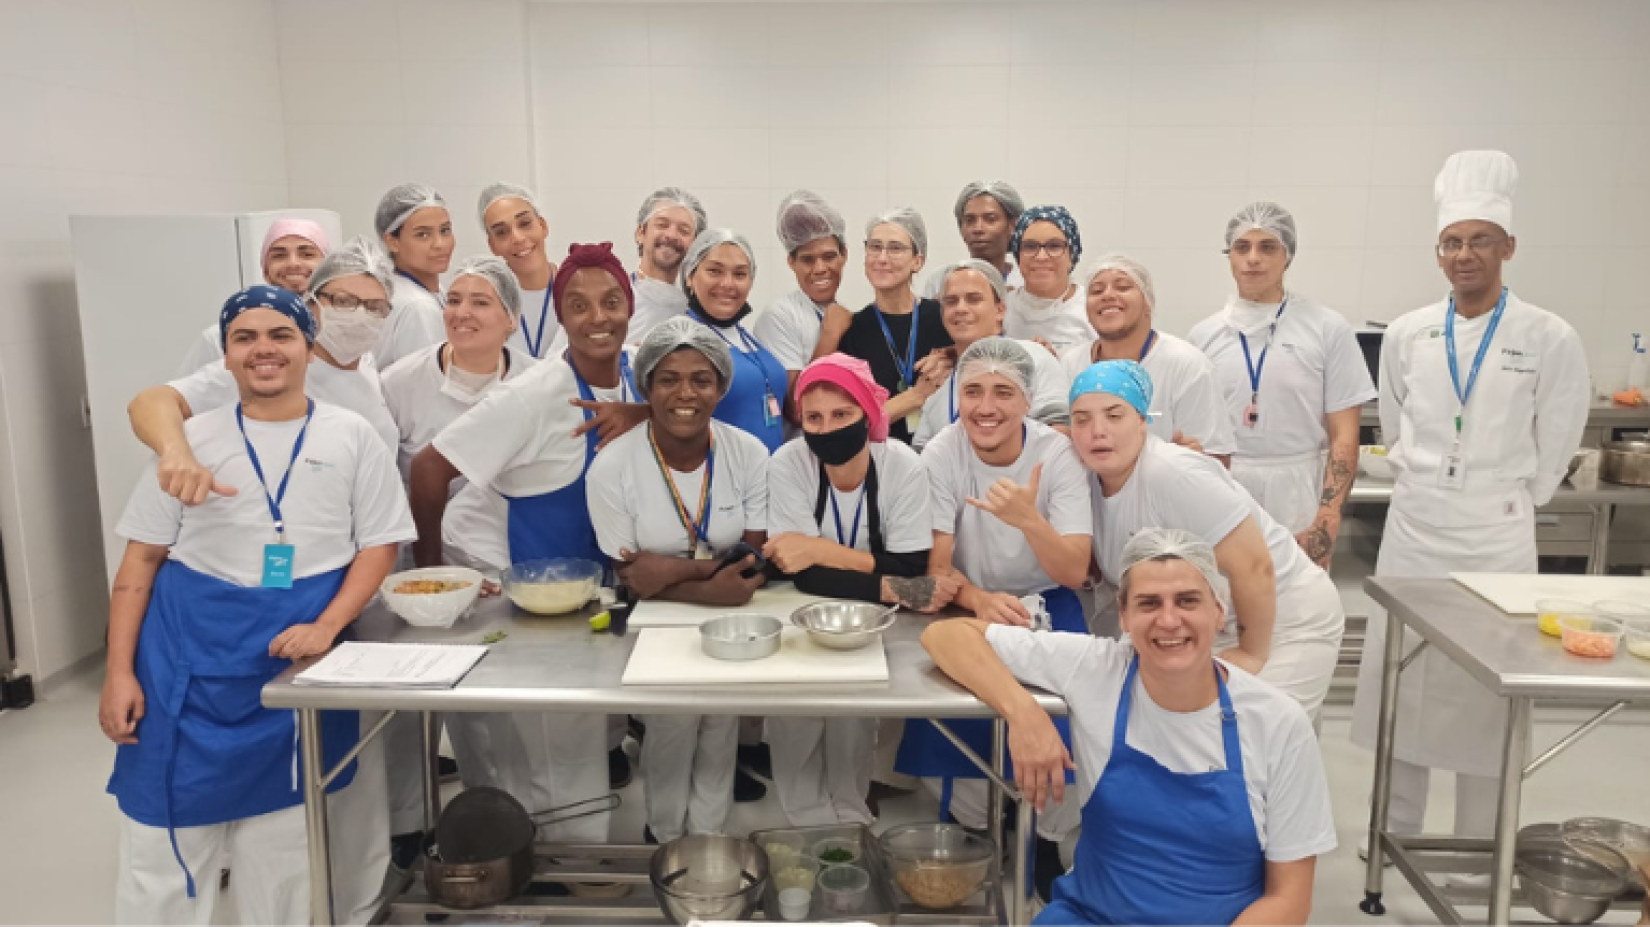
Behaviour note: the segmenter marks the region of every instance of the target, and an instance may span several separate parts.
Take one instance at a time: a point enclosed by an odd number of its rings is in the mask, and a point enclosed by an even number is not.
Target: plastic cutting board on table
[[[731,613],[762,614],[770,615],[789,625],[791,613],[802,607],[828,599],[803,593],[787,583],[758,589],[747,605],[736,607],[702,605],[656,600],[645,600],[637,603],[628,619],[628,626],[637,628],[660,627],[695,627],[713,617]]]
[[[641,630],[621,680],[624,685],[683,685],[863,683],[886,682],[889,676],[882,640],[878,638],[864,648],[851,651],[831,650],[813,642],[802,628],[784,627],[779,651],[763,659],[748,661],[721,661],[703,654],[698,627],[655,627]]]
[[[1520,616],[1534,616],[1537,612],[1535,601],[1545,598],[1568,599],[1585,603],[1609,599],[1641,603],[1650,601],[1650,577],[1596,576],[1547,574],[1450,573],[1452,579],[1509,615]]]

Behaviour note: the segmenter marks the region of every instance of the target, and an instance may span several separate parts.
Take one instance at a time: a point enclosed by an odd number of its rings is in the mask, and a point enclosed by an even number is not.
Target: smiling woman
[[[559,352],[566,345],[551,307],[551,286],[557,267],[548,258],[545,247],[550,228],[530,190],[511,183],[494,183],[483,190],[478,201],[478,217],[492,253],[506,262],[522,291],[521,323],[511,335],[510,344],[533,358],[543,358]]]
[[[757,437],[771,453],[784,441],[784,406],[789,400],[789,378],[782,363],[741,322],[753,312],[747,300],[755,279],[753,248],[743,236],[729,229],[710,229],[697,236],[684,259],[682,287],[688,298],[687,318],[699,323],[727,347],[735,362],[721,399],[715,406],[715,417]]]

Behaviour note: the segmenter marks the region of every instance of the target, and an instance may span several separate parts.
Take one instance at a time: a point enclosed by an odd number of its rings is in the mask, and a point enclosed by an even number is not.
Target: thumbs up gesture
[[[984,500],[967,498],[967,503],[991,514],[1004,523],[1024,531],[1042,518],[1037,509],[1037,501],[1043,464],[1034,465],[1028,484],[1021,485],[1006,477],[997,480],[989,487]]]

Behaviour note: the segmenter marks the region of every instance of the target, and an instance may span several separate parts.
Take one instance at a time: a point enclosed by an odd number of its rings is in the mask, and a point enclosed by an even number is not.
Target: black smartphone
[[[748,556],[754,557],[754,564],[740,573],[741,577],[747,579],[752,578],[767,569],[768,562],[759,551],[744,541],[740,541],[726,552],[722,558],[717,573],[724,567],[736,564],[744,560]]]

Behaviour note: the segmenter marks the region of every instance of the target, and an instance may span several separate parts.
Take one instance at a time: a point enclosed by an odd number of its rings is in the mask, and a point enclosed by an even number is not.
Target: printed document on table
[[[339,646],[321,660],[295,677],[294,684],[323,686],[440,689],[454,687],[488,651],[486,645],[467,645],[347,642]]]

